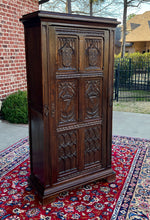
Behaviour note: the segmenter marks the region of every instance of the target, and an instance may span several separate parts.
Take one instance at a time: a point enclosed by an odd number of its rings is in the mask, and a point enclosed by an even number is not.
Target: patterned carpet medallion
[[[0,173],[1,177],[0,182],[1,187],[0,190],[0,219],[5,220],[13,219],[22,220],[31,219],[50,220],[57,219],[68,220],[75,219],[96,220],[101,219],[105,220],[144,219],[150,219],[150,140],[138,139],[125,137],[113,136],[112,159],[112,167],[116,173],[116,178],[115,182],[109,183],[102,181],[98,181],[71,191],[69,191],[59,195],[54,201],[46,206],[42,206],[39,202],[35,191],[28,186],[28,177],[30,173],[29,156],[29,146],[27,138],[22,140],[0,153]]]

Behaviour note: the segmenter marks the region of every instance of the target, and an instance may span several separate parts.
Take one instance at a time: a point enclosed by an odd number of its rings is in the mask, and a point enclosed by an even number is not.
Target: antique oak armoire
[[[42,202],[45,203],[51,200],[61,192],[100,179],[105,178],[110,180],[114,178],[115,174],[111,167],[112,126],[112,97],[113,75],[114,39],[114,34],[115,28],[118,23],[115,19],[102,18],[38,11],[24,16],[20,19],[24,23],[25,33],[26,57],[27,71],[29,118],[30,146],[31,172],[30,179],[32,184],[36,189]]]

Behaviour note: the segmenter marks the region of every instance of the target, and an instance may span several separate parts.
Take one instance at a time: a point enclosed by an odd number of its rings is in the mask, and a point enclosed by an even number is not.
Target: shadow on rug
[[[141,219],[150,219],[150,140],[115,136],[113,137],[112,156],[112,167],[116,173],[116,178],[115,182],[109,183],[102,181],[98,181],[59,195],[54,201],[46,206],[42,206],[38,201],[36,193],[33,189],[28,186],[28,177],[30,173],[29,156],[29,146],[28,139],[23,139],[8,148],[4,151],[0,153],[0,173],[1,177],[0,181],[1,187],[0,192],[1,196],[0,201],[0,219],[14,219],[22,220],[25,219],[43,220],[56,219],[69,220],[74,219],[97,220],[99,219],[108,220]]]

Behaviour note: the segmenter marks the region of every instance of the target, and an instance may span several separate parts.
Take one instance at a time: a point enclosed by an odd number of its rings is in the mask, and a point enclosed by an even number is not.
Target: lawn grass
[[[120,101],[118,102],[114,101],[113,104],[113,110],[116,111],[128,112],[139,113],[146,114],[150,114],[150,102],[144,102],[140,101],[138,102],[132,101],[134,102],[130,101],[126,102]]]

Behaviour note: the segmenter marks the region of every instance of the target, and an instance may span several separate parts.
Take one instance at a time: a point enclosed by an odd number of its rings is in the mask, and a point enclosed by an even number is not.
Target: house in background
[[[126,49],[125,49],[127,53],[139,52],[141,53],[150,52],[150,11],[148,11],[144,13],[139,15],[134,16],[134,17],[127,21],[127,25],[126,42],[126,46],[125,44]],[[116,28],[115,43],[115,54],[119,54],[121,51],[121,37],[122,27],[120,26]]]
[[[132,18],[128,21],[127,22],[127,27],[126,44],[126,52],[132,53],[135,52],[145,53],[146,52],[150,52],[150,11],[148,11],[143,14],[137,15]]]
[[[121,40],[120,42],[121,38],[121,31],[122,27],[120,26],[118,26],[115,31],[115,54],[119,54],[121,50]]]

